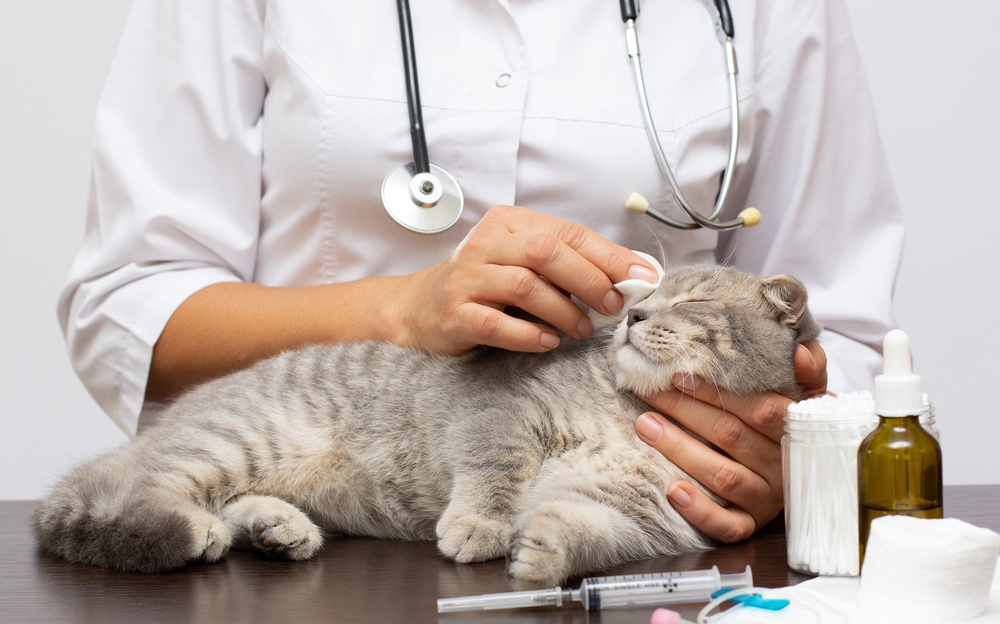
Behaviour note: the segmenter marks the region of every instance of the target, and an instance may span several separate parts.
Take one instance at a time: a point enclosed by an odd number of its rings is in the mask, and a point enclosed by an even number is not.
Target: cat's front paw
[[[231,534],[225,525],[216,517],[209,514],[205,514],[197,519],[192,519],[193,547],[187,559],[191,561],[206,563],[214,563],[223,557],[228,551],[231,545]]]
[[[510,537],[508,549],[508,575],[515,590],[523,590],[552,587],[559,584],[569,576],[571,571],[564,536],[565,524],[557,517],[544,513],[538,513],[522,519]]]
[[[475,514],[460,515],[446,513],[437,525],[438,547],[445,556],[459,563],[468,563],[495,559],[505,556],[506,536],[510,530],[509,524],[495,519],[486,518]]]
[[[270,556],[294,560],[304,560],[313,557],[322,546],[322,536],[320,530],[301,510],[280,499],[262,496],[246,496],[226,506],[222,512],[222,518],[233,533],[235,548],[258,550]]]

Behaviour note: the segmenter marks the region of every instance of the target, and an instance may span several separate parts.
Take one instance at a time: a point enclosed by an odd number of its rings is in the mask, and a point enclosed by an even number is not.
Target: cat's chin
[[[616,386],[621,390],[634,393],[639,396],[650,396],[672,389],[671,377],[677,370],[676,365],[653,361],[631,344],[616,346],[611,362]]]

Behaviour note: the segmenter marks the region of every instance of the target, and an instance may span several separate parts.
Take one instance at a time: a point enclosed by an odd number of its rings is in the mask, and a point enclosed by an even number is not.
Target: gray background
[[[990,393],[997,388],[997,367],[991,358],[1000,345],[994,305],[1000,244],[990,242],[998,212],[993,190],[1000,164],[995,147],[1000,137],[1000,82],[992,27],[1000,21],[1000,3],[990,0],[847,0],[871,86],[892,171],[904,208],[908,230],[905,258],[895,294],[899,323],[913,338],[917,371],[935,402],[944,450],[946,484],[1000,483],[1000,465],[994,448],[1000,439],[1000,419]],[[70,369],[54,310],[56,298],[82,237],[95,107],[132,0],[0,0],[0,178],[2,221],[0,232],[0,266],[4,266],[0,325],[0,499],[36,499],[71,465],[124,442],[126,438],[100,410]]]

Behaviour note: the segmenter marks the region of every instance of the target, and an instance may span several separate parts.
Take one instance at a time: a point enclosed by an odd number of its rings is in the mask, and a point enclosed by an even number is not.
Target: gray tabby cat
[[[637,438],[632,423],[648,407],[635,397],[668,389],[674,372],[694,374],[740,395],[770,390],[798,397],[791,358],[798,342],[816,337],[820,329],[807,310],[805,288],[792,277],[778,276],[762,280],[732,268],[688,267],[669,270],[655,294],[632,309],[616,329],[582,342],[567,341],[548,354],[524,354],[481,348],[460,357],[446,357],[374,342],[309,347],[285,353],[192,390],[167,409],[158,423],[127,445],[78,468],[59,484],[36,513],[36,530],[42,549],[72,561],[120,570],[153,573],[220,559],[230,548],[251,549],[294,560],[310,558],[322,547],[322,531],[405,540],[437,539],[441,552],[460,563],[507,557],[514,586],[554,586],[569,577],[631,559],[705,549],[710,542],[676,513],[665,497],[666,485],[689,476]]]

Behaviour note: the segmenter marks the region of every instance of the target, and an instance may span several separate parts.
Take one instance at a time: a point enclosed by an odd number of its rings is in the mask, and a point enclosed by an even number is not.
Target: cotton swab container
[[[857,456],[860,443],[877,424],[872,394],[865,392],[820,397],[793,404],[786,410],[785,433],[781,441],[784,475],[784,487],[787,557],[789,567],[802,573],[835,576],[857,576],[859,572],[858,493]]]

